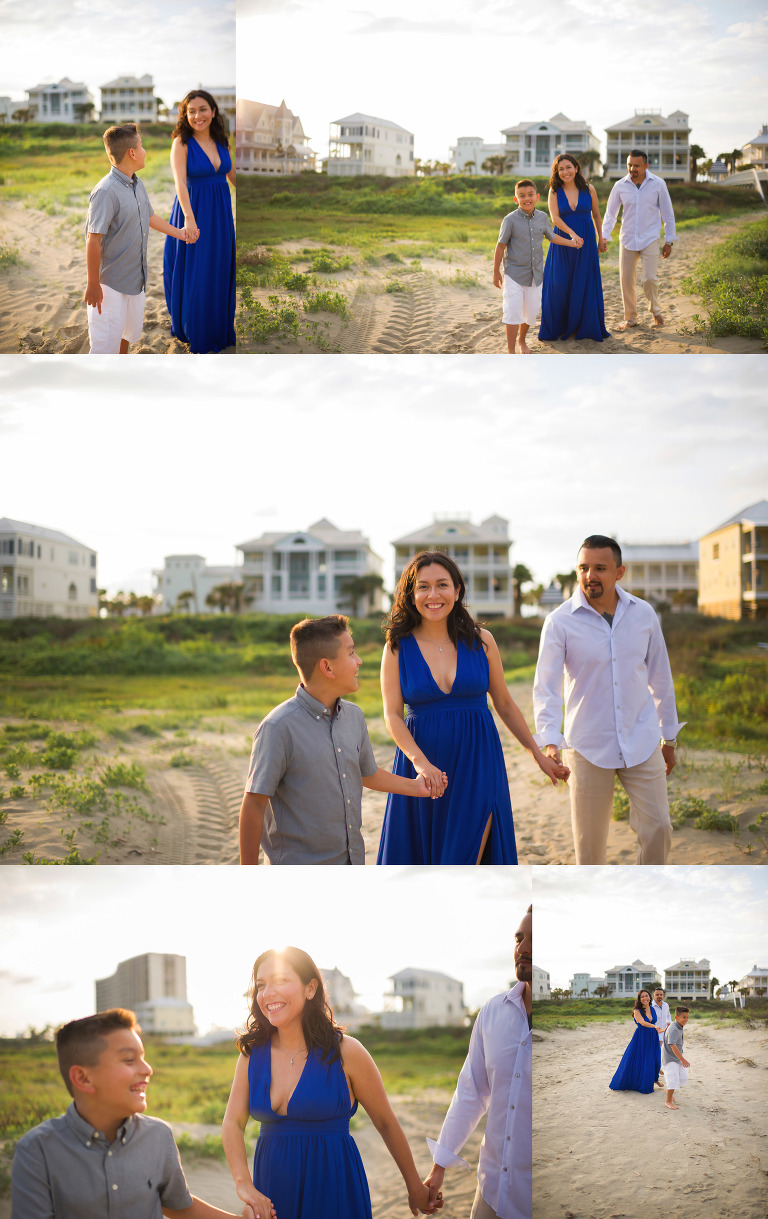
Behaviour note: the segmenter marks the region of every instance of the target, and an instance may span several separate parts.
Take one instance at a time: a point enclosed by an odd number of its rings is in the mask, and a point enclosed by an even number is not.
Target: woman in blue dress
[[[517,860],[509,787],[500,739],[487,702],[488,693],[500,718],[553,784],[568,778],[570,770],[542,753],[508,691],[499,652],[492,635],[475,623],[465,607],[465,582],[455,560],[440,552],[426,551],[415,556],[402,573],[390,613],[381,671],[385,724],[397,747],[393,773],[413,778],[421,774],[431,788],[431,799],[394,795],[388,797],[377,862],[381,864],[515,864]]]
[[[235,186],[235,173],[229,149],[227,133],[212,94],[203,90],[192,90],[181,102],[171,150],[171,165],[177,193],[171,211],[172,223],[185,229],[190,236],[190,244],[166,239],[164,250],[164,289],[174,337],[188,344],[192,353],[219,352],[236,344],[234,327],[236,263],[234,222],[228,180]]]
[[[349,1131],[349,1120],[362,1103],[404,1177],[411,1215],[434,1213],[442,1204],[442,1196],[430,1208],[428,1187],[420,1180],[408,1143],[387,1099],[380,1074],[366,1049],[334,1022],[319,969],[304,951],[291,947],[261,953],[254,965],[250,993],[250,1011],[245,1031],[237,1038],[240,1052],[223,1125],[223,1145],[240,1200],[249,1205],[257,1219],[372,1219],[367,1180],[359,1151]],[[247,1163],[244,1133],[249,1116],[261,1123],[251,1178]]]
[[[548,205],[553,225],[560,235],[582,238],[583,244],[580,249],[550,244],[544,269],[539,339],[551,341],[568,338],[602,340],[611,336],[605,327],[603,294],[598,254],[606,251],[607,243],[601,234],[601,220],[596,191],[584,180],[579,163],[570,153],[557,155],[553,163],[549,186]]]
[[[609,1086],[613,1090],[631,1090],[646,1094],[653,1092],[660,1066],[660,1047],[655,1012],[652,1006],[650,993],[642,989],[638,994],[633,1010],[633,1015],[636,1025],[633,1035]]]

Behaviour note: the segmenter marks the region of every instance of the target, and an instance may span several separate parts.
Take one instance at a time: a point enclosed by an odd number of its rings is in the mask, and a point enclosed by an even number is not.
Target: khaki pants
[[[638,259],[641,264],[641,281],[648,304],[649,311],[656,315],[660,313],[658,294],[658,266],[660,253],[658,239],[641,250],[637,251],[629,250],[620,243],[619,262],[621,290],[624,312],[624,320],[632,322],[637,322],[636,271]]]
[[[478,1185],[472,1209],[470,1219],[498,1219],[497,1214],[483,1198],[481,1192],[479,1183]]]
[[[630,767],[613,769],[595,766],[573,749],[564,750],[566,764],[572,769],[569,781],[573,834],[577,864],[605,864],[608,835],[613,806],[614,774],[618,776],[630,800],[630,826],[637,835],[637,864],[666,864],[671,845],[671,827],[665,765],[660,746],[646,762]]]

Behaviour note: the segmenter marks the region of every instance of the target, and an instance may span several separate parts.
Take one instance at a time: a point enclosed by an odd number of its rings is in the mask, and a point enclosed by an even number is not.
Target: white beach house
[[[154,81],[151,75],[145,74],[140,77],[128,75],[118,77],[100,86],[101,94],[101,120],[107,123],[118,124],[128,121],[143,122],[157,122],[158,101],[154,93]]]
[[[288,108],[283,99],[278,107],[238,98],[236,112],[236,168],[248,174],[274,175],[291,174],[316,170],[316,154],[309,145],[309,138],[304,132],[301,119]]]
[[[407,968],[391,976],[393,990],[386,996],[390,1009],[382,1012],[381,1027],[387,1029],[417,1029],[463,1025],[467,1012],[463,998],[463,984],[443,973],[423,969]]]
[[[640,989],[661,985],[661,975],[653,965],[645,963],[639,960],[635,960],[630,964],[615,966],[605,972],[605,982],[610,988],[610,997],[635,997]]]
[[[768,124],[764,123],[756,136],[743,145],[742,150],[744,161],[751,163],[759,170],[768,170]]]
[[[738,984],[741,993],[749,997],[764,997],[768,991],[768,967],[759,967],[755,964],[751,971],[743,977]]]
[[[659,109],[637,109],[632,116],[606,128],[607,143],[606,174],[609,179],[619,179],[627,174],[627,157],[633,148],[647,153],[648,168],[656,175],[668,181],[688,181],[690,174],[690,128],[687,114],[678,109],[665,117]]]
[[[236,565],[226,566],[208,566],[204,557],[196,554],[178,554],[164,557],[164,568],[153,571],[154,582],[153,593],[159,599],[156,612],[163,613],[181,610],[196,614],[221,612],[218,608],[206,604],[206,600],[214,588],[223,584],[242,583],[242,568]]]
[[[710,994],[710,961],[706,959],[696,960],[692,958],[685,958],[665,969],[665,997],[668,1002],[677,1001],[690,1001],[702,998],[708,998]]]
[[[461,136],[450,150],[456,173],[490,174],[493,170],[482,168],[490,157],[501,156],[505,158],[505,173],[518,177],[548,174],[555,156],[568,151],[578,158],[587,148],[600,152],[599,141],[586,121],[570,119],[560,112],[547,120],[525,121],[501,130],[502,142],[487,145],[479,136]]]
[[[43,83],[27,90],[28,101],[27,108],[34,110],[33,120],[39,123],[51,123],[55,122],[74,123],[87,121],[93,116],[95,106],[93,97],[84,82],[74,82],[66,77],[55,83]],[[24,108],[20,103],[16,103],[13,109]]]
[[[495,514],[474,525],[467,516],[449,515],[436,515],[432,523],[398,539],[393,543],[395,548],[395,582],[397,582],[403,569],[414,555],[423,550],[439,550],[453,558],[461,570],[467,589],[467,602],[473,614],[487,616],[511,616],[513,611],[510,554],[512,543],[508,535],[508,520]]]
[[[699,549],[698,541],[675,543],[620,543],[626,571],[621,583],[624,589],[650,602],[655,608],[666,603],[674,610],[696,609],[698,593]]]
[[[551,998],[550,981],[550,976],[549,972],[539,968],[534,964],[532,968],[532,994],[533,1000],[544,1000]]]
[[[414,151],[414,134],[392,121],[357,112],[331,122],[329,138],[328,174],[337,176],[380,175],[390,177],[410,176],[415,174]]]
[[[32,617],[87,618],[98,614],[97,553],[66,534],[42,526],[3,517],[0,521],[0,618]]]

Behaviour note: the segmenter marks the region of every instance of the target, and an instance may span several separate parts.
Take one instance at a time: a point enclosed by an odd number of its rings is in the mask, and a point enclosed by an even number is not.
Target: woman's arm
[[[194,231],[197,227],[188,192],[186,179],[187,169],[187,146],[181,142],[180,136],[173,139],[170,160],[177,197],[185,218],[185,226]]]
[[[548,195],[548,208],[553,225],[562,231],[567,233],[574,238],[578,236],[560,217],[557,199],[557,193],[550,189]]]
[[[648,1022],[640,1012],[636,1008],[633,1012],[633,1016],[636,1022],[640,1025],[658,1031],[657,1026],[653,1022]]]
[[[236,168],[233,160],[232,159],[231,170],[227,173],[227,177],[233,187],[236,188]]]
[[[390,735],[400,749],[411,761],[418,774],[423,775],[431,790],[442,796],[444,788],[442,772],[430,763],[418,746],[404,722],[404,703],[400,682],[398,658],[387,643],[384,648],[381,669],[381,684],[385,724]]]
[[[353,1095],[365,1109],[382,1138],[404,1179],[408,1193],[408,1202],[412,1215],[432,1213],[437,1207],[429,1204],[429,1189],[420,1179],[409,1144],[388,1100],[380,1074],[373,1059],[365,1048],[353,1038],[344,1036],[341,1045],[343,1066]]]
[[[592,217],[595,230],[598,248],[599,253],[603,253],[607,248],[607,242],[602,235],[602,223],[597,195],[593,186],[590,184],[588,188],[590,193],[592,206]]]
[[[480,633],[487,655],[490,676],[489,691],[494,707],[502,721],[516,739],[531,755],[534,761],[556,787],[558,779],[567,780],[570,774],[570,769],[544,754],[536,743],[519,708],[511,697],[506,685],[501,658],[494,637],[484,628]]]
[[[250,1114],[248,1068],[249,1059],[245,1055],[239,1054],[233,1082],[222,1125],[222,1143],[234,1182],[238,1198],[252,1207],[256,1219],[269,1219],[276,1214],[270,1200],[260,1193],[252,1181],[247,1161],[245,1143],[245,1130]]]

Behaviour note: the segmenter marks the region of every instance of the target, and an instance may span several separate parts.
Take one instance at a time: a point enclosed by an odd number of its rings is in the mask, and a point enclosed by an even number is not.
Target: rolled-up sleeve
[[[567,743],[562,731],[563,713],[563,679],[565,659],[565,637],[554,614],[546,618],[541,634],[539,653],[534,680],[533,705],[536,731],[534,738],[541,749],[551,744],[559,748],[566,747]]]

